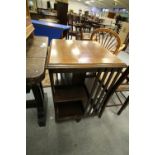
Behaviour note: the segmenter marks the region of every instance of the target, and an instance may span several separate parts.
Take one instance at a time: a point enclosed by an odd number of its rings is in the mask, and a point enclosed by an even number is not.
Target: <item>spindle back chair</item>
[[[117,55],[120,51],[119,49],[121,45],[121,41],[119,35],[117,33],[110,29],[100,28],[98,29],[97,29],[93,32],[91,36],[91,40],[97,41],[98,42],[107,49],[114,54]]]

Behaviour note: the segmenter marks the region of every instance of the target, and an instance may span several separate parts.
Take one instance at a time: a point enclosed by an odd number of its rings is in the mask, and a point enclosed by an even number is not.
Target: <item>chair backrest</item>
[[[125,41],[129,33],[129,23],[127,22],[121,22],[121,29],[120,27],[119,33],[118,33],[122,43],[125,43]]]
[[[97,73],[93,83],[91,87],[90,89],[89,87],[90,93],[89,91],[90,97],[88,100],[86,108],[85,107],[86,111],[85,112],[87,116],[98,115],[96,116],[101,117],[108,102],[110,98],[116,90],[128,76],[129,72],[129,67],[125,68],[106,68],[102,70]]]
[[[128,80],[129,72],[129,66],[123,71],[125,72],[121,73],[121,75],[113,86],[111,87],[110,88],[106,95],[104,97],[102,105],[98,114],[98,117],[101,117],[108,102],[111,97],[119,86],[125,81],[126,81],[127,78]]]
[[[98,29],[97,29],[93,32],[91,36],[91,40],[99,42],[103,47],[107,49],[111,52],[116,55],[119,53],[119,49],[121,45],[121,41],[119,35],[117,33],[110,29],[100,28]]]
[[[69,14],[68,13],[67,20],[67,24],[70,25],[72,30],[73,30],[73,17],[74,19],[73,15]]]

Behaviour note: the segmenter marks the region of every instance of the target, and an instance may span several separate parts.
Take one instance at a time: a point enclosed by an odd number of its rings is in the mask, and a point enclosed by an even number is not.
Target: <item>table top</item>
[[[50,50],[48,64],[48,68],[54,69],[73,68],[90,68],[88,69],[95,68],[114,67],[126,67],[126,64],[124,63],[118,58],[103,47],[97,42],[93,41],[88,41],[70,40],[54,39],[51,41]]]
[[[66,25],[59,24],[47,22],[45,21],[36,20],[32,20],[33,25],[34,24],[45,25],[43,26],[54,27],[55,28],[67,30],[71,28],[70,26]]]
[[[45,74],[45,67],[47,54],[48,42],[48,38],[46,37],[33,37],[32,39],[28,40],[27,39],[26,56],[26,80],[27,84],[33,84],[39,82],[44,78]]]

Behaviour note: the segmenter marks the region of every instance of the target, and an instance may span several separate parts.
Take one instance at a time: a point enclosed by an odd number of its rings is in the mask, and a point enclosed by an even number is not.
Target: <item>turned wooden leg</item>
[[[128,106],[129,102],[129,96],[128,96],[123,105],[118,112],[117,115],[120,115],[124,109]]]
[[[46,116],[45,105],[44,100],[43,89],[40,83],[35,85],[32,87],[32,90],[35,98],[37,109],[38,122],[39,126],[45,126],[46,124]]]

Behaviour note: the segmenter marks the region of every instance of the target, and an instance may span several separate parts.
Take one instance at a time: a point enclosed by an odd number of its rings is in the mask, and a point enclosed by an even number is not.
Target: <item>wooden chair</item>
[[[122,91],[128,91],[129,89],[129,67],[127,67],[126,70],[124,70],[121,74],[121,75],[118,80],[111,88],[107,94],[107,95],[104,100],[104,103],[100,111],[99,116],[100,117],[101,117],[106,107],[109,107],[108,102],[114,93]],[[129,103],[129,95],[127,98],[125,97],[126,98],[124,103],[123,105],[121,101],[120,100],[121,104],[115,104],[109,106],[111,107],[113,106],[117,106],[121,105],[121,107],[117,114],[120,115],[125,108],[126,108]]]
[[[119,37],[121,39],[118,39],[118,43],[119,42],[121,42],[121,44],[119,48],[118,47],[118,52],[116,49],[116,52],[112,54],[118,55],[118,53],[125,49],[127,47],[128,43],[128,36],[127,38],[124,42],[124,40],[122,41],[122,37],[120,36],[122,35],[118,34],[112,30],[111,29],[105,29],[110,31],[113,32],[118,36],[117,38],[116,37],[116,41],[117,39]],[[86,33],[82,30],[81,32],[82,40],[93,40],[91,38],[92,34],[90,33]],[[99,29],[94,29],[96,30],[92,33],[95,33],[97,31],[101,31],[99,30],[104,29],[106,28],[97,28]],[[96,41],[98,41],[97,39]],[[121,40],[121,41],[119,41],[119,40]],[[109,40],[110,42],[110,39]],[[108,43],[108,40],[107,41]]]
[[[90,39],[98,42],[107,49],[111,52],[116,55],[120,52],[121,42],[120,38],[118,34],[112,30],[111,29],[99,28],[100,29],[96,29],[92,34]]]
[[[100,28],[98,29],[97,29],[94,31],[93,32],[91,35],[90,40],[99,42],[103,47],[107,49],[112,53],[116,55],[122,50],[120,50],[121,42],[121,41],[117,33],[110,29]],[[90,76],[93,76],[97,74],[95,73],[92,74],[91,72]],[[83,40],[89,40],[85,38],[84,39],[84,35],[81,36],[83,36]],[[88,72],[87,74],[89,74]]]
[[[115,93],[120,103],[121,104],[116,104],[113,106],[117,106],[121,105],[121,107],[117,113],[119,116],[125,108],[126,108],[129,103],[129,95],[127,96],[124,95],[124,92],[128,92],[129,90],[129,76],[126,77],[126,78],[116,90]],[[121,95],[124,99],[123,99],[119,96]]]
[[[76,25],[74,21],[74,16],[70,14],[68,14],[68,22],[67,22],[69,26],[70,24],[71,28],[68,33],[67,38],[68,39],[72,39],[73,35],[74,36],[76,40],[81,40],[81,31],[79,31],[81,30],[77,31]],[[76,28],[74,31],[74,26]]]
[[[121,40],[122,46],[121,44],[122,49],[120,50],[122,50],[126,49],[129,43],[129,23],[127,22],[121,22],[121,26],[119,31],[118,34]]]
[[[83,25],[83,31],[87,33],[90,33],[91,32],[91,28],[92,28],[91,24],[89,24],[86,22],[84,22]]]
[[[86,115],[88,116],[92,116],[96,115],[100,118],[102,115],[106,107],[108,107],[109,100],[113,95],[118,88],[128,76],[129,72],[129,67],[126,68],[116,68],[118,69],[112,68],[107,68],[103,69],[103,71],[97,73],[95,78],[93,79],[89,79],[91,84],[92,82],[92,80],[94,81],[92,85],[93,86],[91,86],[87,84],[88,90],[90,90],[89,95],[90,93],[91,98],[88,100],[86,108]],[[128,100],[128,98],[125,103],[122,107],[123,110],[127,105]],[[113,106],[117,106],[115,105],[110,105]],[[120,111],[119,112],[120,114]]]

